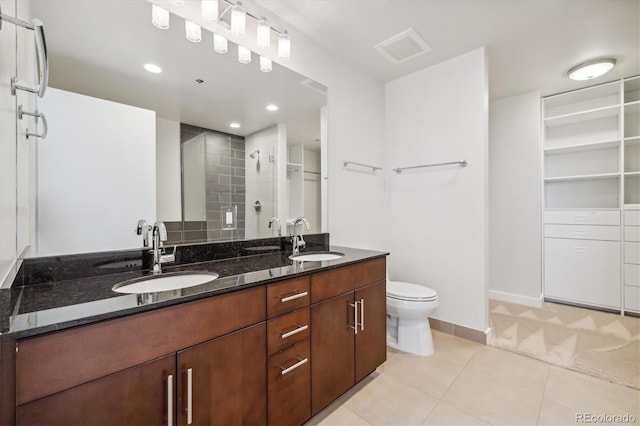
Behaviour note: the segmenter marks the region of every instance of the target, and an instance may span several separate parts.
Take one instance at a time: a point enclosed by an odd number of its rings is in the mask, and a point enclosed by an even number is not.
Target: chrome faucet
[[[292,238],[293,248],[292,254],[294,255],[299,254],[299,250],[301,247],[305,247],[306,243],[303,238],[301,233],[299,236],[297,233],[297,226],[301,223],[305,224],[307,231],[310,227],[308,220],[303,217],[299,217],[294,220],[293,224],[294,228],[294,233]]]
[[[269,221],[268,227],[271,228],[273,223],[276,222],[277,222],[278,228],[278,237],[280,237],[282,236],[281,223],[278,217],[271,217]]]
[[[152,230],[153,244],[152,248],[153,262],[153,274],[161,274],[161,264],[175,261],[175,254],[165,255],[164,253],[163,242],[167,240],[167,232],[165,224],[158,220],[153,226]]]
[[[152,227],[147,224],[146,220],[142,219],[141,218],[138,222],[136,230],[137,235],[142,235],[143,237],[143,247],[148,247],[149,245],[149,231],[151,231]]]

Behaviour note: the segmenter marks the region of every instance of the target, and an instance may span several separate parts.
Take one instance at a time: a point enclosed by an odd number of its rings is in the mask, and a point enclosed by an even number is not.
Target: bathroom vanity
[[[43,307],[36,298],[54,297],[58,286],[69,291],[71,301],[39,312],[70,309],[83,304],[110,301],[114,307],[95,315],[68,314],[69,318],[32,325],[18,314],[11,322],[22,329],[6,330],[2,335],[2,424],[34,425],[105,424],[233,425],[248,424],[297,425],[305,422],[377,368],[386,359],[385,290],[386,253],[331,247],[346,254],[341,259],[319,262],[292,262],[285,251],[178,266],[181,270],[217,271],[221,278],[203,285],[166,294],[114,296],[106,292],[117,281],[135,274],[115,274],[36,285],[42,293],[30,293],[27,285],[22,288],[23,306],[16,306],[16,312],[28,311],[27,305]],[[90,303],[81,282],[90,281],[97,298]],[[242,269],[247,272],[227,275]]]

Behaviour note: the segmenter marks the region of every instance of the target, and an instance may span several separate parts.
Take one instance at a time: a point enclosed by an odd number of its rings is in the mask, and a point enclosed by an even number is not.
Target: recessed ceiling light
[[[585,62],[571,69],[567,72],[569,79],[580,81],[590,80],[602,76],[613,68],[616,63],[616,60],[612,58],[602,58]]]
[[[230,122],[230,127],[235,129],[240,128],[240,124],[236,122],[232,122],[231,124]]]
[[[266,106],[266,109],[269,111],[276,111],[278,110],[278,106],[274,104],[270,104]]]
[[[162,69],[158,66],[154,64],[145,64],[144,67],[145,70],[152,73],[158,73],[162,72]]]

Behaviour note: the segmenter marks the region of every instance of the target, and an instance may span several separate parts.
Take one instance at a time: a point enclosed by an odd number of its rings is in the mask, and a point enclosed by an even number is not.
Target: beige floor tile
[[[457,408],[442,402],[439,402],[431,412],[423,424],[424,425],[488,425],[488,423]]]
[[[436,405],[437,400],[391,377],[387,373],[382,373],[346,402],[344,406],[370,423],[376,425],[420,425],[425,419],[431,410]]]
[[[598,378],[552,366],[550,370],[544,398],[579,412],[604,413],[612,415],[630,413],[640,418],[640,391],[605,381]]]
[[[463,365],[455,365],[441,360],[432,356],[428,357],[422,357],[405,354],[397,354],[394,358],[385,363],[384,368],[384,373],[405,384],[413,387],[427,394],[436,398],[441,398],[463,368]]]
[[[508,386],[484,374],[480,374],[464,369],[443,397],[442,401],[461,409],[489,423],[497,425],[528,425],[535,424],[543,394],[542,390],[537,391],[512,385]]]
[[[538,420],[538,425],[571,425],[576,424],[576,410],[574,409],[568,408],[555,402],[544,399],[543,400]]]
[[[322,420],[317,426],[367,426],[371,424],[348,409],[349,408],[341,407],[334,411]]]
[[[548,364],[528,357],[503,350],[490,347],[486,347],[476,353],[466,366],[464,370],[485,375],[507,386],[520,387],[530,389],[534,391],[542,393],[544,389],[549,368]]]
[[[434,343],[434,354],[430,356],[452,364],[465,366],[475,353],[486,346],[466,339],[465,339],[440,332],[436,330],[432,330],[432,332]]]

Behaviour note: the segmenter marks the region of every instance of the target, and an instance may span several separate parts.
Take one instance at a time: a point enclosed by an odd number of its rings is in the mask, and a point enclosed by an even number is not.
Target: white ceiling
[[[173,16],[169,30],[160,30],[151,25],[151,4],[143,0],[68,0],[62,1],[32,0],[33,15],[44,22],[50,60],[50,86],[58,88],[156,111],[159,117],[243,136],[279,123],[288,124],[288,140],[293,143],[303,143],[310,149],[319,149],[320,127],[320,107],[326,104],[326,96],[301,84],[305,77],[275,63],[272,72],[264,73],[259,70],[258,58],[254,53],[252,64],[245,65],[238,62],[235,46],[229,41],[229,51],[224,55],[213,52],[211,33],[203,31],[203,42],[194,44],[185,39],[183,19]],[[143,65],[149,62],[162,66],[163,73],[151,74],[143,69]],[[265,106],[271,103],[277,104],[280,109],[276,112],[267,112]],[[242,127],[236,130],[229,127],[231,121],[241,122]],[[205,81],[201,84],[195,83],[198,78]]]
[[[295,0],[255,0],[259,4],[323,45],[345,61],[382,81],[387,82],[483,46],[488,47],[490,99],[497,99],[538,89],[543,96],[640,73],[640,0]],[[376,51],[372,46],[409,28],[415,29],[432,48],[432,52],[394,66]],[[595,81],[580,83],[569,80],[565,71],[581,62],[601,56],[612,56],[619,62],[612,72]]]

